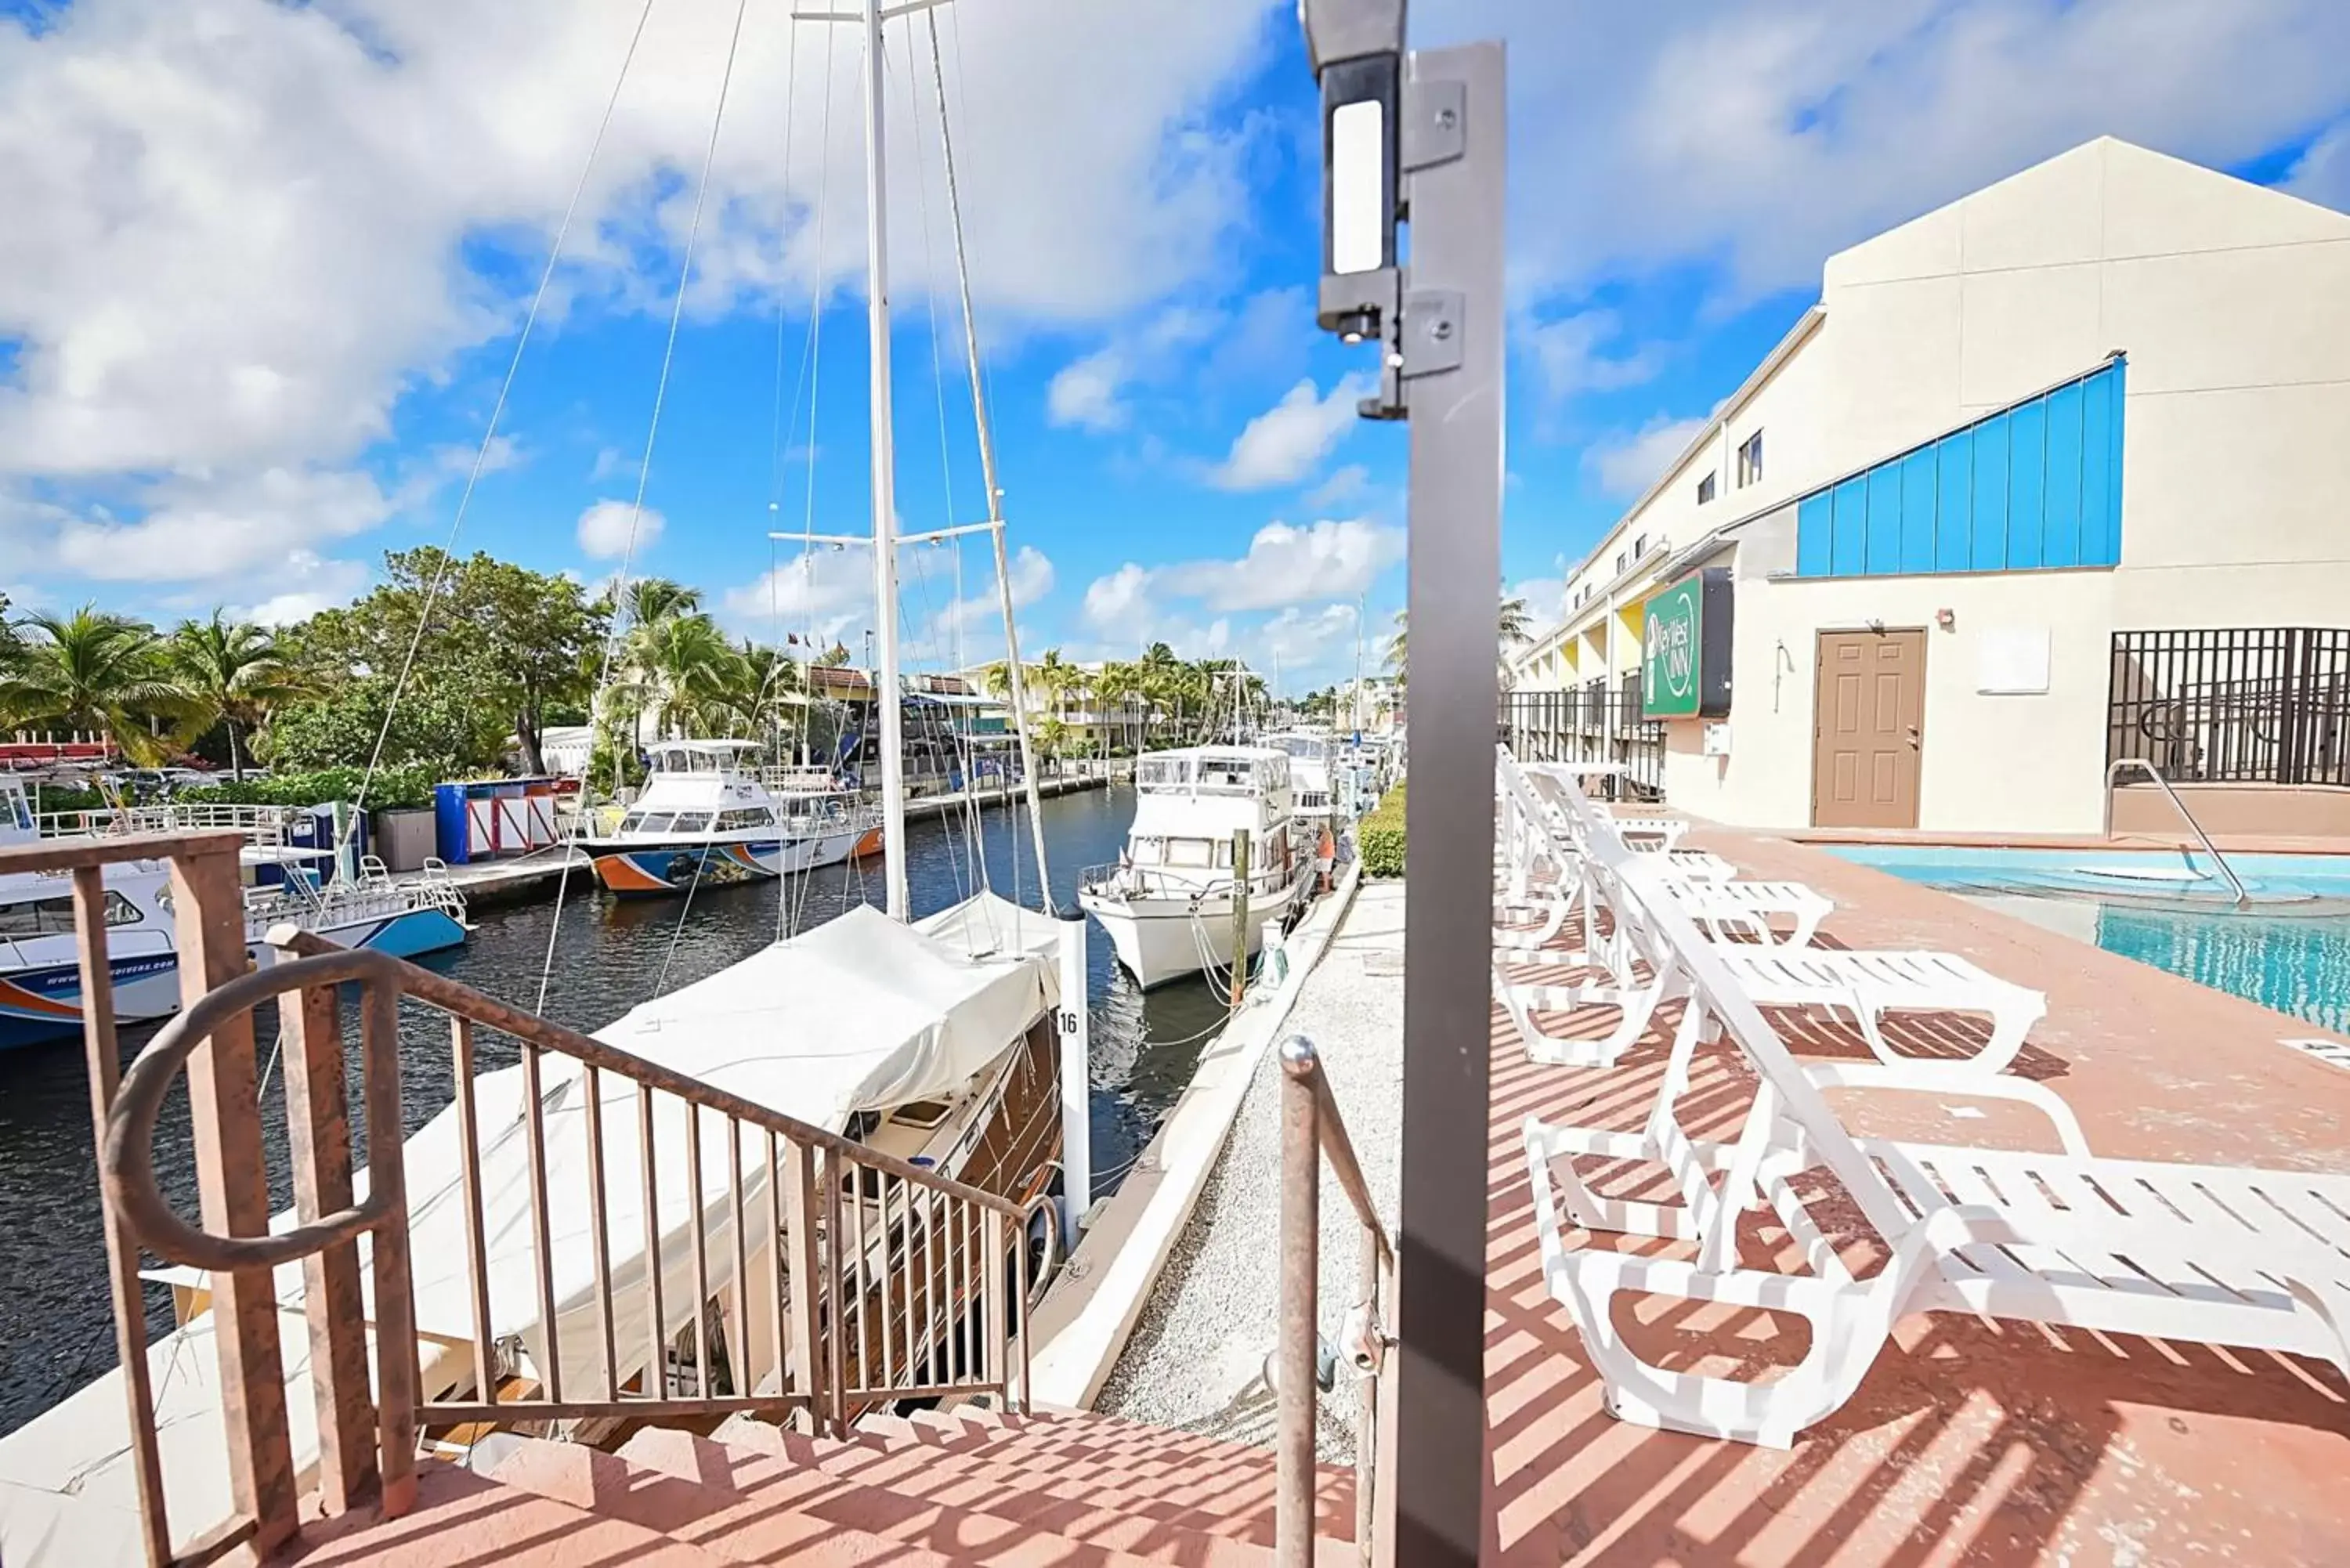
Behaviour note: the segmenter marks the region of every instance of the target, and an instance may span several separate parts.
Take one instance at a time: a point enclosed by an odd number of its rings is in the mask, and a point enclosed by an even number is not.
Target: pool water
[[[2206,856],[2173,852],[2012,850],[1873,846],[1834,847],[1833,853],[1908,880],[1934,886],[2045,928],[2332,1030],[2350,1030],[2350,857],[2260,855],[2228,857],[2251,898],[2246,909],[2236,909],[2233,890]]]

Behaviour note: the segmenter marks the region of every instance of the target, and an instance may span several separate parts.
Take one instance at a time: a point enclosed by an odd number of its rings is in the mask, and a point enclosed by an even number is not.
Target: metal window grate
[[[2109,696],[2107,764],[2130,756],[2149,762],[2174,783],[2249,783],[2350,785],[2350,628],[2233,628],[2114,633]]]

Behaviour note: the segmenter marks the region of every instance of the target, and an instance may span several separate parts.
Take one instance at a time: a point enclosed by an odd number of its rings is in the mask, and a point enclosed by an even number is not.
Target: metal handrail
[[[1373,1489],[1378,1424],[1378,1386],[1387,1342],[1379,1308],[1396,1264],[1392,1242],[1372,1200],[1345,1124],[1314,1044],[1304,1035],[1293,1035],[1278,1047],[1283,1074],[1280,1241],[1283,1259],[1274,1381],[1277,1404],[1275,1563],[1282,1568],[1307,1568],[1315,1562],[1315,1405],[1317,1387],[1320,1206],[1319,1163],[1326,1158],[1360,1223],[1362,1241],[1357,1280],[1364,1321],[1357,1369],[1364,1374],[1357,1445],[1357,1542],[1364,1563],[1371,1561],[1375,1515]]]
[[[2237,908],[2247,908],[2251,901],[2248,889],[2167,778],[2152,763],[2143,758],[2126,757],[2116,759],[2107,769],[2103,836],[2112,839],[2114,794],[2121,771],[2134,767],[2143,771],[2160,788],[2193,832],[2235,892]]]
[[[341,1512],[370,1483],[389,1516],[411,1506],[419,1430],[473,1423],[635,1422],[747,1411],[773,1417],[796,1410],[841,1432],[859,1409],[898,1398],[992,1395],[1022,1414],[1029,1408],[1030,1217],[1049,1197],[1015,1201],[874,1149],[569,1030],[373,949],[346,949],[288,922],[267,933],[278,962],[227,977],[159,1030],[115,1085],[110,1072],[92,1074],[115,1290],[149,1563],[173,1561],[148,1385],[134,1269],[138,1250],[213,1273],[225,1400],[250,1400],[258,1413],[229,1420],[234,1537],[269,1546],[296,1528],[286,1424],[267,1411],[281,1376],[270,1292],[248,1301],[245,1290],[287,1263],[304,1263],[325,1512]],[[255,1005],[279,997],[298,1224],[273,1234],[207,1199],[203,1226],[174,1212],[157,1184],[151,1144],[164,1098],[206,1044],[234,1038]],[[410,1265],[409,1209],[400,1143],[399,1007],[406,996],[451,1014],[473,1335],[429,1341],[472,1357],[426,1383]],[[545,1357],[534,1347],[537,1391],[502,1397],[492,1319],[472,1040],[477,1025],[521,1044],[535,1282]],[[582,1345],[588,1398],[566,1397],[549,1235],[548,1149],[540,1062],[550,1052],[583,1067],[588,1199],[596,1213],[594,1321]],[[634,1086],[647,1249],[645,1361],[627,1389],[616,1344],[601,1074]],[[663,1234],[653,1171],[656,1093],[683,1103],[684,1165],[693,1173],[691,1346],[699,1387],[673,1391],[667,1377],[677,1311],[663,1312]],[[148,844],[51,842],[0,854],[0,860],[74,870],[94,1064],[114,1059],[99,867]],[[383,1130],[358,1202],[343,1114],[337,987],[360,987],[361,1088],[368,1128]],[[221,923],[236,910],[233,835],[190,835],[154,847],[214,861],[182,919]],[[255,1123],[198,1140],[200,1177],[257,1193],[261,1154]],[[725,1191],[709,1194],[702,1155],[704,1115],[723,1118]],[[713,1388],[710,1308],[732,1303],[728,1393]],[[704,1219],[731,1202],[731,1276]],[[768,1260],[750,1268],[745,1238],[756,1223]],[[765,1201],[745,1199],[764,1144]],[[752,1345],[754,1300],[769,1333]],[[772,1375],[749,1392],[760,1355]],[[1046,1270],[1060,1237],[1048,1220]]]

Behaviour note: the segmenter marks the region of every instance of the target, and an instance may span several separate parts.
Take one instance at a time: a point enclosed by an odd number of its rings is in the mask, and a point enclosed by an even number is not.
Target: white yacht
[[[745,763],[759,744],[736,739],[658,742],[647,748],[650,768],[645,790],[610,834],[588,838],[584,845],[605,888],[626,896],[681,893],[697,882],[714,885],[764,879],[833,865],[881,848],[880,815],[852,793],[806,786],[773,793]]]
[[[1233,834],[1245,828],[1251,836],[1246,942],[1251,957],[1261,950],[1265,926],[1280,922],[1306,893],[1314,872],[1313,846],[1300,843],[1290,754],[1279,747],[1249,744],[1202,746],[1146,754],[1138,763],[1136,815],[1120,862],[1090,868],[1081,877],[1079,902],[1108,932],[1118,959],[1145,989],[1199,971],[1226,968],[1233,962]]]
[[[1283,751],[1290,759],[1290,774],[1296,817],[1316,835],[1324,826],[1336,826],[1354,815],[1346,798],[1336,787],[1332,744],[1326,736],[1303,731],[1286,731],[1263,736],[1262,744]]]
[[[288,919],[346,947],[372,947],[404,958],[463,943],[470,929],[462,894],[441,874],[401,884],[379,875],[319,882],[316,865],[333,858],[333,851],[288,847],[261,829],[270,808],[127,807],[102,819],[106,832],[168,831],[202,826],[242,826],[253,839],[240,854],[247,872],[272,866],[282,875],[276,886],[249,888],[246,894],[247,938],[258,954],[261,937],[273,925]],[[71,877],[68,874],[18,873],[0,877],[0,1050],[74,1034],[82,1027],[81,986],[75,938]],[[161,861],[141,861],[108,867],[105,877],[109,955],[116,1014],[125,1023],[160,1019],[178,1010],[180,995],[168,867]],[[31,843],[42,836],[19,779],[0,774],[0,843]]]

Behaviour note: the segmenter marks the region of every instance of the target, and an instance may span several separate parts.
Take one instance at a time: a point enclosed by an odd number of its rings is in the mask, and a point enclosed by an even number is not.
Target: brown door
[[[1918,826],[1925,649],[1923,629],[1823,633],[1818,634],[1813,824],[1824,827],[1912,828]]]

